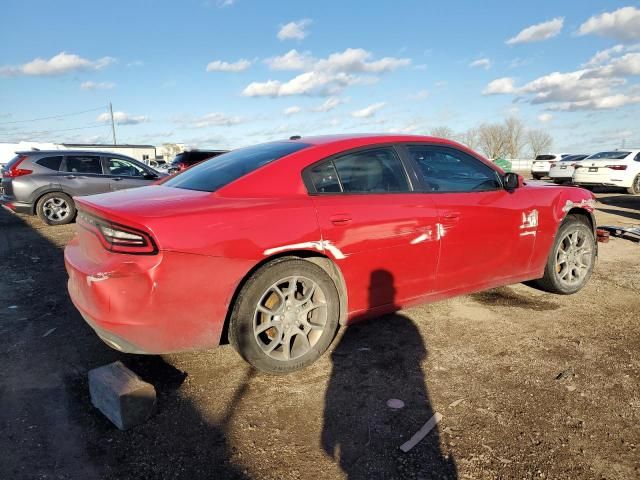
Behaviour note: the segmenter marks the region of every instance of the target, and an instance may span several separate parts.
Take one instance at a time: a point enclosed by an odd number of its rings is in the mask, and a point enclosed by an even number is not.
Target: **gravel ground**
[[[411,309],[342,330],[329,353],[309,369],[282,378],[255,373],[227,346],[211,351],[159,357],[124,355],[107,348],[90,330],[68,301],[62,251],[75,226],[47,227],[34,218],[13,215],[0,210],[0,422],[0,478],[24,479],[163,478],[367,479],[454,478],[594,478],[627,479],[640,478],[640,245],[618,238],[600,246],[600,258],[590,284],[575,296],[553,296],[519,284]],[[118,359],[158,388],[158,412],[145,424],[125,432],[118,431],[89,404],[86,371]],[[640,225],[640,197],[601,192],[597,215],[599,224]],[[412,436],[436,411],[443,415],[438,427],[407,455],[397,447]],[[397,411],[386,406],[389,399],[401,399],[405,406]]]

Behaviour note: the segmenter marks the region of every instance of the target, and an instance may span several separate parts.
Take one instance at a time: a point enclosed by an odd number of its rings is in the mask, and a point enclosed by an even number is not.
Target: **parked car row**
[[[635,195],[640,194],[640,149],[621,149],[617,150],[605,151],[589,155],[554,154],[538,155],[532,164],[531,174],[534,179],[540,179],[547,176],[556,183],[570,183],[588,188],[599,186],[617,187],[626,189],[629,194]]]

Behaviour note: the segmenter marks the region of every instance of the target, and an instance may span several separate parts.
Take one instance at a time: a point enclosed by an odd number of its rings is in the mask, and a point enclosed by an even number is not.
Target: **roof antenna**
[[[299,135],[294,135],[289,138],[291,140],[300,140],[302,137]]]

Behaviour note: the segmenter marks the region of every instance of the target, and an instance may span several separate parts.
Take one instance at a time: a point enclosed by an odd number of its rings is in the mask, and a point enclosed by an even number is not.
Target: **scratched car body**
[[[596,260],[592,193],[579,188],[530,184],[514,173],[503,174],[495,165],[460,144],[431,137],[395,135],[355,135],[300,138],[239,149],[198,165],[158,185],[77,199],[79,209],[77,234],[65,249],[70,295],[78,310],[106,343],[119,350],[135,353],[160,353],[209,348],[228,340],[247,361],[264,372],[285,373],[305,366],[317,359],[331,343],[338,327],[409,306],[528,280],[547,291],[565,294],[577,292],[588,279]]]

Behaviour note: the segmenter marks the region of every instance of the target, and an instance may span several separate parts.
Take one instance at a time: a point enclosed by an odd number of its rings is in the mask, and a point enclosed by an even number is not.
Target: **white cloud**
[[[111,57],[103,57],[94,61],[83,58],[75,54],[68,54],[63,51],[47,60],[41,58],[37,58],[27,63],[16,66],[0,66],[0,76],[17,76],[21,75],[36,76],[50,76],[66,74],[74,71],[89,70],[99,70],[117,61]]]
[[[549,113],[543,113],[537,116],[538,120],[543,123],[546,123],[552,120],[553,119],[553,115]]]
[[[351,112],[351,116],[355,118],[369,118],[375,115],[377,111],[383,108],[387,104],[384,102],[378,102],[380,103],[375,103],[368,106],[362,109]]]
[[[300,113],[303,110],[298,106],[292,106],[285,109],[284,108],[283,114],[288,116]]]
[[[491,60],[487,58],[481,58],[476,60],[469,63],[469,67],[476,68],[483,68],[486,70],[490,69],[492,64]]]
[[[149,118],[145,116],[135,116],[121,111],[113,112],[114,122],[119,125],[133,125],[148,122]],[[96,121],[107,123],[111,121],[111,116],[107,113],[102,113],[97,117]]]
[[[310,68],[312,68],[314,60],[308,53],[301,53],[294,49],[293,49],[283,55],[266,59],[265,62],[272,70],[280,70],[291,71],[304,70]]]
[[[486,87],[484,94],[518,94],[519,99],[534,104],[549,104],[546,110],[559,111],[595,110],[619,108],[627,105],[639,103],[640,99],[633,86],[627,87],[628,77],[640,76],[640,58],[639,45],[632,45],[625,47],[617,46],[598,52],[580,69],[568,72],[553,72],[534,79],[521,86],[516,86],[513,78],[504,78],[495,80]]]
[[[270,96],[274,97],[292,95],[333,95],[339,92],[347,86],[356,84],[371,83],[377,80],[376,75],[390,72],[402,67],[409,66],[412,60],[405,58],[386,57],[376,60],[372,60],[372,54],[364,49],[347,48],[345,51],[333,53],[325,58],[317,59],[306,53],[301,53],[296,50],[291,50],[282,56],[269,58],[266,62],[272,70],[287,70],[304,72],[288,81],[270,80],[263,82],[253,82],[244,89],[243,96]]]
[[[290,22],[282,26],[281,27],[277,34],[277,38],[281,40],[285,40],[292,39],[301,40],[305,38],[308,34],[306,29],[312,22],[312,20],[308,18]]]
[[[443,88],[447,86],[448,84],[448,82],[443,80],[439,80],[441,81],[438,81],[434,84],[436,88]]]
[[[223,8],[232,6],[236,1],[237,0],[217,0],[217,5],[219,8]]]
[[[429,95],[429,94],[428,90],[424,89],[419,91],[415,94],[410,96],[409,98],[412,100],[422,100],[426,99]]]
[[[514,37],[506,41],[506,44],[511,45],[542,41],[555,37],[559,34],[563,27],[564,21],[564,17],[559,17],[551,20],[530,26],[522,30]]]
[[[110,89],[114,88],[115,87],[115,83],[111,82],[102,82],[84,81],[80,86],[81,89],[87,90]]]
[[[619,41],[632,41],[640,39],[640,9],[632,6],[627,6],[611,12],[607,12],[597,15],[591,17],[579,27],[578,34],[580,35],[595,34],[600,36],[613,38]]]
[[[329,97],[320,105],[314,108],[313,107],[313,111],[318,112],[326,112],[330,111],[334,109],[341,104],[345,102],[338,97]]]
[[[144,66],[144,62],[140,60],[135,60],[126,64],[127,67],[139,67]]]
[[[627,105],[631,105],[640,103],[640,96],[631,96],[623,94],[616,94],[613,95],[572,102],[563,102],[549,107],[549,110],[558,111],[598,110],[613,109],[619,108]]]
[[[332,95],[340,92],[347,86],[362,83],[362,80],[355,76],[342,73],[335,74],[312,71],[303,73],[286,82],[274,80],[269,80],[265,82],[252,82],[243,90],[242,95],[251,97],[264,96],[276,97],[298,95],[317,95],[321,96]]]
[[[242,117],[230,115],[220,112],[214,112],[198,117],[186,117],[174,119],[179,123],[184,123],[196,128],[203,128],[213,126],[220,126],[227,127],[245,123],[247,120]]]
[[[369,52],[360,48],[347,48],[346,51],[333,53],[326,58],[318,60],[314,66],[315,69],[320,70],[354,73],[385,73],[393,71],[399,68],[405,67],[411,65],[411,60],[407,58],[385,57],[381,59],[373,61],[368,61],[373,55]]]
[[[515,88],[514,84],[515,82],[512,77],[505,77],[497,79],[490,82],[487,86],[483,92],[483,95],[505,94],[514,92]]]
[[[225,61],[217,60],[211,62],[207,64],[206,71],[209,72],[232,72],[236,73],[246,71],[251,65],[251,61],[245,59],[241,59],[237,61],[230,63]]]

